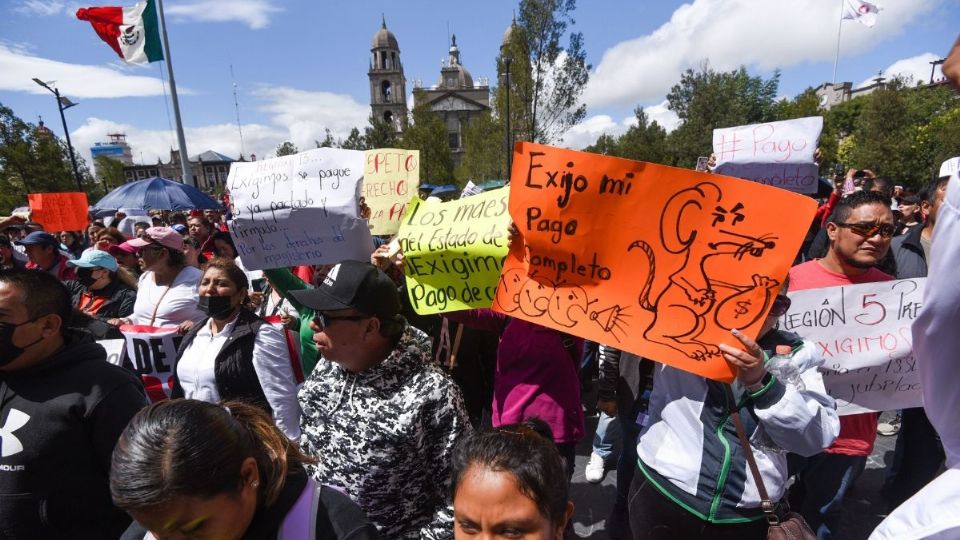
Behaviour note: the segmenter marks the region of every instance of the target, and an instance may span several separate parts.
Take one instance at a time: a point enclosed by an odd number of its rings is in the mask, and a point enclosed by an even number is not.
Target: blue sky
[[[448,46],[448,31],[456,34],[462,62],[476,78],[487,77],[495,84],[495,56],[517,2],[489,0],[473,11],[464,2],[425,1],[387,2],[370,1],[336,2],[261,0],[165,0],[174,67],[190,154],[210,149],[235,156],[240,153],[230,67],[238,87],[245,151],[267,157],[285,139],[304,147],[323,136],[324,127],[343,137],[353,125],[362,127],[369,112],[368,62],[371,36],[379,29],[381,12],[398,39],[410,94],[415,78],[434,85]],[[752,73],[767,76],[776,68],[782,69],[780,95],[789,96],[831,79],[841,0],[693,0],[686,3],[656,0],[581,0],[574,16],[594,71],[583,97],[588,107],[587,120],[567,133],[564,144],[577,148],[590,143],[602,132],[618,133],[626,129],[634,107],[642,104],[653,117],[672,127],[676,120],[664,107],[664,96],[686,67],[695,67],[707,58],[717,69],[732,69],[744,63]],[[30,79],[56,80],[61,93],[81,103],[66,112],[74,144],[88,156],[88,147],[114,129],[127,132],[136,160],[154,161],[175,144],[163,95],[161,62],[142,67],[124,65],[88,25],[72,16],[78,7],[92,4],[54,0],[6,0],[0,6],[0,102],[34,123],[40,114],[58,135],[62,131],[53,97]],[[876,0],[882,9],[873,29],[850,20],[843,23],[838,80],[860,84],[880,71],[930,78],[929,60],[944,56],[957,36],[960,6],[958,0]]]

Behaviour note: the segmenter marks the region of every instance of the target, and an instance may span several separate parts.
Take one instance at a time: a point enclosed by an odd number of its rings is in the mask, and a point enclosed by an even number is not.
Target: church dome
[[[394,34],[387,29],[384,18],[381,28],[373,36],[371,48],[375,49],[394,49],[399,50],[398,42]]]
[[[501,45],[501,49],[507,46],[511,41],[516,24],[515,16],[504,33],[502,39]]]
[[[473,80],[471,75],[467,69],[461,65],[457,64],[448,66],[442,70],[438,85],[442,87],[449,87],[454,86],[460,88],[473,88]],[[455,80],[453,85],[450,84],[452,78]]]

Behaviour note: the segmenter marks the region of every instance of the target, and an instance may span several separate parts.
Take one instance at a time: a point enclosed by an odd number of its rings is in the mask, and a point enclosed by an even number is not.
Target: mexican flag
[[[125,62],[133,64],[143,64],[163,59],[159,30],[155,5],[153,0],[146,0],[131,7],[94,7],[78,9],[76,15],[78,19],[90,22],[96,32]]]

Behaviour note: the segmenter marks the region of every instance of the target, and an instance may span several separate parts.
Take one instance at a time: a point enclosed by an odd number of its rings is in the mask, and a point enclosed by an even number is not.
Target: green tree
[[[354,127],[351,130],[348,136],[345,140],[338,140],[337,145],[335,145],[339,148],[353,150],[364,150],[368,149],[366,139],[360,132],[358,128]]]
[[[0,213],[6,214],[13,208],[27,204],[27,193],[76,191],[76,185],[67,145],[47,129],[24,121],[15,115],[11,109],[0,104]],[[75,153],[84,191],[91,193],[94,183],[83,159]]]
[[[298,149],[291,141],[286,141],[278,145],[275,153],[276,157],[280,157],[285,156],[296,154],[300,151]]]
[[[365,129],[364,136],[368,149],[389,148],[393,148],[397,146],[399,140],[394,126],[384,120],[371,115],[369,118],[369,124]]]
[[[404,132],[400,147],[407,149],[415,149],[420,151],[420,183],[435,183],[444,184],[449,183],[454,179],[453,170],[453,164],[446,127],[441,119],[424,105],[419,105],[413,109],[413,122]]]
[[[670,161],[666,130],[655,121],[650,121],[642,107],[637,107],[634,112],[637,121],[637,125],[632,125],[621,137],[619,141],[619,156],[630,159],[658,163],[663,163]]]
[[[464,154],[460,164],[455,171],[455,176],[459,183],[465,184],[467,180],[474,180],[478,182],[490,179],[503,179],[508,176],[505,171],[504,128],[501,122],[494,118],[490,112],[486,112],[470,120],[464,128],[462,133]]]
[[[337,142],[333,137],[329,128],[325,128],[325,137],[323,141],[317,140],[314,141],[317,148],[330,148],[336,146]]]
[[[94,165],[96,172],[96,177],[103,187],[106,192],[125,183],[126,179],[124,174],[122,162],[101,155],[94,158]]]
[[[583,151],[599,154],[619,157],[621,156],[619,144],[620,138],[604,133],[599,136],[595,143],[584,148]]]
[[[586,115],[586,105],[580,102],[580,97],[587,83],[591,66],[587,64],[582,32],[570,32],[567,46],[560,44],[569,27],[575,24],[572,14],[576,6],[575,0],[521,0],[517,25],[522,31],[517,35],[526,42],[521,51],[527,53],[531,72],[531,87],[525,90],[524,99],[529,101],[529,115],[526,119],[530,126],[525,129],[532,141],[548,144],[557,140],[570,127],[582,121]]]
[[[667,96],[669,106],[679,117],[682,123],[669,136],[673,165],[691,167],[696,163],[697,157],[711,153],[713,129],[771,121],[775,119],[777,94],[779,82],[779,71],[774,72],[770,79],[750,76],[744,67],[728,72],[716,72],[705,62],[697,72],[689,68],[682,74],[680,82],[672,87]]]
[[[493,105],[494,116],[506,130],[505,120],[507,117],[508,91],[509,101],[510,130],[514,141],[535,141],[531,129],[534,124],[532,113],[534,85],[525,29],[514,20],[509,30],[509,35],[501,45],[500,53],[496,60],[497,72],[501,77],[501,84],[497,87]],[[506,83],[507,58],[510,59],[509,67],[510,81],[509,88]],[[505,135],[501,133],[501,140],[506,141]]]

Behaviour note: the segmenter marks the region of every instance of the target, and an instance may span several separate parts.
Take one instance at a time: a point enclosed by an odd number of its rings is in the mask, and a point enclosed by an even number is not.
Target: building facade
[[[402,133],[407,124],[406,82],[400,57],[400,49],[395,35],[388,30],[384,18],[381,27],[373,37],[371,47],[371,59],[368,74],[370,89],[372,115],[376,118],[380,119],[393,126],[398,134]]]
[[[214,151],[209,150],[190,158],[192,172],[197,188],[206,191],[213,191],[216,187],[225,185],[231,164],[237,160]],[[182,182],[182,173],[179,150],[170,150],[170,160],[165,164],[160,160],[155,164],[132,164],[124,167],[124,174],[126,183],[156,176]]]
[[[428,88],[422,87],[417,80],[414,84],[414,101],[415,107],[423,105],[442,119],[447,130],[449,144],[455,166],[459,164],[463,154],[462,132],[471,119],[490,110],[490,91],[488,81],[482,77],[475,83],[470,73],[461,63],[459,50],[454,34],[448,53],[448,57],[441,67],[440,77],[436,85]]]

